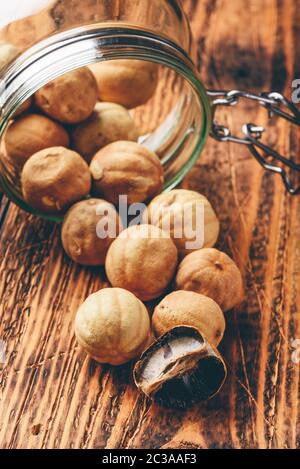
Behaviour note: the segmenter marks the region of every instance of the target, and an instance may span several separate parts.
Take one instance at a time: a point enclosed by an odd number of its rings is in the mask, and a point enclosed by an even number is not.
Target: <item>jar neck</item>
[[[20,105],[40,88],[49,82],[74,69],[104,60],[125,59],[147,60],[171,68],[185,78],[195,90],[205,114],[209,121],[210,111],[209,101],[200,80],[195,66],[186,52],[170,40],[147,31],[136,28],[105,23],[105,26],[97,27],[93,25],[87,27],[73,29],[50,37],[40,42],[18,58],[14,64],[10,66],[0,83],[0,135],[2,134],[9,120]]]

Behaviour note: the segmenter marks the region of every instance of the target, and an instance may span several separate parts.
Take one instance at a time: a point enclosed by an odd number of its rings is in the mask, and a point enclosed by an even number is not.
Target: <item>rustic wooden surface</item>
[[[232,254],[243,271],[247,288],[246,301],[241,308],[227,315],[227,331],[221,349],[231,370],[223,392],[213,400],[185,412],[162,410],[141,397],[132,384],[130,366],[114,369],[100,366],[91,361],[78,349],[73,334],[73,321],[77,306],[88,294],[105,285],[103,271],[85,269],[72,265],[63,254],[59,239],[59,228],[23,213],[2,198],[0,214],[1,262],[0,267],[0,338],[7,343],[7,360],[0,373],[0,448],[119,448],[295,448],[300,446],[299,376],[300,366],[292,362],[292,341],[300,336],[300,198],[291,198],[285,192],[277,176],[265,174],[243,148],[210,141],[198,164],[183,185],[198,190],[209,196],[222,221],[222,236],[218,245]],[[285,91],[290,96],[292,79],[300,76],[300,54],[298,45],[300,36],[300,0],[185,0],[185,4],[201,53],[201,71],[206,86]],[[282,123],[270,126],[269,140],[285,153],[300,154],[299,136],[292,132],[288,124]],[[235,109],[235,116],[225,111],[218,117],[229,124],[246,119],[265,123],[265,113],[246,105]]]

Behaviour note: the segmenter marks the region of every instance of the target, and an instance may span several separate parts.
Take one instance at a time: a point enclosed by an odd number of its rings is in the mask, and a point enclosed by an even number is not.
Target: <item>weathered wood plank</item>
[[[0,374],[0,447],[77,448],[138,448],[182,448],[189,447],[212,448],[270,448],[299,447],[299,366],[292,362],[292,341],[300,336],[300,199],[288,197],[277,176],[266,175],[245,149],[229,144],[220,144],[210,141],[196,166],[182,186],[201,191],[210,198],[222,222],[222,234],[218,246],[233,255],[243,272],[247,288],[246,300],[240,309],[227,314],[227,330],[221,349],[230,371],[224,391],[211,401],[185,412],[162,410],[139,395],[131,383],[131,365],[114,369],[102,367],[87,359],[77,346],[73,333],[73,321],[77,307],[88,294],[106,285],[103,269],[86,269],[73,266],[62,253],[59,238],[59,227],[33,218],[11,205],[7,211],[6,201],[1,203],[0,220],[1,255],[0,260],[0,337],[7,342],[7,360]],[[207,87],[237,87],[257,90],[276,88],[290,94],[292,78],[299,76],[299,21],[300,1],[274,0],[229,2],[224,0],[185,0],[185,5],[199,44],[202,77]],[[300,154],[299,136],[291,131],[289,125],[277,122],[270,127],[267,139],[283,152]],[[221,109],[218,118],[237,130],[245,120],[266,123],[266,114],[246,103],[230,112]]]

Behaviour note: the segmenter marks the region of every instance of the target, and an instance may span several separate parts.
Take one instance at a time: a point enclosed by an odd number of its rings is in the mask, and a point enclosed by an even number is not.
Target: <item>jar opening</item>
[[[164,167],[165,177],[164,190],[169,190],[178,185],[197,160],[210,131],[211,117],[210,104],[193,63],[186,53],[168,39],[138,28],[107,24],[100,28],[91,27],[79,28],[55,35],[39,43],[18,58],[3,77],[0,99],[2,114],[0,125],[0,135],[5,141],[5,132],[21,105],[47,84],[71,71],[90,66],[92,71],[94,65],[119,61],[133,60],[157,65],[159,77],[159,83],[154,97],[142,105],[129,112],[139,124],[140,132],[139,143],[158,154]],[[20,184],[20,171],[13,171],[5,158],[0,158],[0,182],[8,196],[27,211],[60,221],[61,217],[38,212],[24,201]]]

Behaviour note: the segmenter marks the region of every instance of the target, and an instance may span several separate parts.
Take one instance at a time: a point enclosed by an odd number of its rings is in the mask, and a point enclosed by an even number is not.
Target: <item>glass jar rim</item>
[[[203,125],[196,145],[189,159],[176,175],[165,187],[164,191],[168,191],[174,188],[186,175],[196,162],[210,132],[212,119],[210,102],[199,76],[199,72],[189,56],[180,46],[165,37],[147,30],[125,25],[106,23],[100,27],[91,26],[76,28],[56,34],[39,42],[18,57],[9,67],[1,78],[0,95],[0,139],[3,134],[10,120],[17,109],[40,88],[60,76],[75,69],[103,61],[126,59],[149,61],[170,68],[183,77],[191,86],[197,95],[203,115]],[[0,183],[11,199],[27,211],[36,214],[6,183],[0,174]],[[40,214],[44,218],[56,221],[61,221],[62,217]]]

